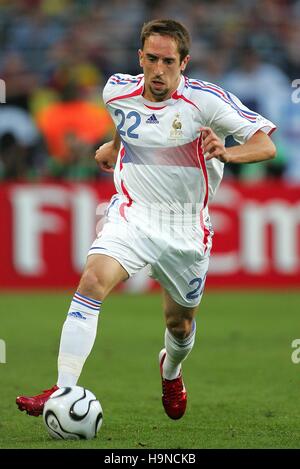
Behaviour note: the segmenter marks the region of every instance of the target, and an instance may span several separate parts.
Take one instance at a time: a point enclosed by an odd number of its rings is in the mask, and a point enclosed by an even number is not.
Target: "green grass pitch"
[[[208,289],[202,301],[197,322],[197,336],[194,350],[184,363],[184,378],[188,393],[188,407],[185,417],[178,421],[172,421],[164,413],[161,403],[161,388],[157,355],[163,343],[164,327],[160,295],[136,295],[115,294],[104,302],[95,346],[86,364],[78,384],[86,387],[95,393],[103,406],[104,421],[97,438],[89,441],[55,441],[48,436],[41,418],[30,417],[18,411],[15,405],[15,397],[19,394],[34,394],[56,383],[56,362],[61,328],[69,305],[71,294],[56,293],[34,294],[0,294],[0,336],[6,343],[7,362],[0,364],[0,448],[162,448],[300,448],[300,365],[293,364],[291,360],[293,338],[300,338],[299,318],[300,296],[298,292],[218,292]]]

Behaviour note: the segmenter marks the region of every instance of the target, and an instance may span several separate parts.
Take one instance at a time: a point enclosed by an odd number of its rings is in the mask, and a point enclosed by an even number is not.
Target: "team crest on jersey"
[[[172,123],[172,128],[170,131],[169,139],[179,139],[183,138],[182,124],[179,113],[177,113]]]

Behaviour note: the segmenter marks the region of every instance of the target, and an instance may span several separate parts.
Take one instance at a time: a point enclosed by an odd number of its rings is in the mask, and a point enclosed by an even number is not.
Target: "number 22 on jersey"
[[[120,109],[116,109],[114,113],[116,117],[120,118],[119,124],[117,125],[117,129],[119,133],[119,135],[123,136],[127,136],[126,135],[130,138],[138,139],[139,138],[139,134],[134,132],[140,124],[141,122],[141,118],[140,114],[135,111],[130,111],[126,116],[125,113]],[[127,127],[127,130],[125,130],[125,127]]]

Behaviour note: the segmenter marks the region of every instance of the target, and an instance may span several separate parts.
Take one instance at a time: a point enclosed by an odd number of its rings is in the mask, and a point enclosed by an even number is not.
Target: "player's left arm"
[[[273,142],[267,134],[261,130],[258,130],[254,135],[250,137],[248,141],[240,145],[226,148],[220,139],[210,127],[203,127],[200,129],[202,137],[202,148],[206,160],[210,160],[215,157],[224,163],[253,163],[268,160],[274,158],[276,155],[276,148]]]
[[[117,161],[118,154],[120,147],[121,140],[119,135],[117,131],[115,131],[114,138],[110,141],[102,145],[96,150],[95,159],[101,170],[105,172],[114,172],[114,168]]]

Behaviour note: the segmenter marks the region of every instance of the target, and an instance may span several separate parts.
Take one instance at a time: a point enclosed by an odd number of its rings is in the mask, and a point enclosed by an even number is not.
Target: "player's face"
[[[181,62],[176,41],[171,36],[164,36],[157,34],[153,34],[146,39],[143,50],[139,50],[139,54],[140,64],[143,69],[145,82],[144,91],[144,97],[151,101],[162,101],[170,98],[172,94],[178,87],[181,75],[185,68],[189,60],[189,56],[186,56]]]

